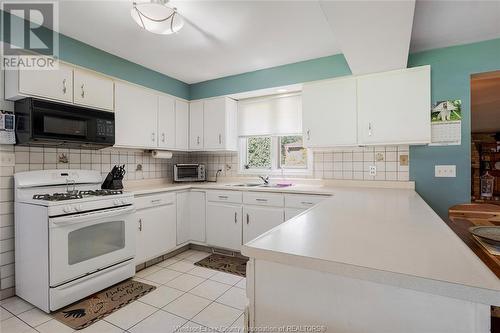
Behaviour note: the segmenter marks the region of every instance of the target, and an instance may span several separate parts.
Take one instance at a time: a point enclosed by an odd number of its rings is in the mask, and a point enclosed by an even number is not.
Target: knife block
[[[110,171],[107,176],[102,185],[101,186],[102,189],[106,189],[115,190],[123,189],[123,184],[122,179],[114,179]]]

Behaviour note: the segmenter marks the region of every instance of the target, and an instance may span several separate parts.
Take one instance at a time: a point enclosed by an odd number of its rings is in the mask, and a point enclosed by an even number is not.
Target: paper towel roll
[[[153,150],[151,153],[153,158],[169,159],[172,158],[173,153],[169,151],[165,151]]]

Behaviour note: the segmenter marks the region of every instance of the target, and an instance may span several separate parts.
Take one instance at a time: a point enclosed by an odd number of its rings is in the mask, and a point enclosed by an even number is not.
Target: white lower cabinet
[[[286,208],[285,211],[285,221],[286,221],[298,215],[304,211],[305,211],[305,209],[291,208]]]
[[[166,253],[175,248],[176,244],[176,200],[175,193],[166,193],[137,197],[136,196],[135,203],[137,211],[136,255],[135,262],[139,264]]]
[[[177,246],[191,241],[202,243],[205,243],[205,194],[203,191],[189,190],[176,193],[177,197]]]
[[[275,207],[255,206],[245,205],[243,209],[243,215],[244,219],[243,228],[243,244],[248,242],[267,231],[284,222],[284,209],[280,207]]]
[[[176,244],[178,245],[186,243],[190,240],[190,191],[176,192],[176,208],[177,218],[176,222],[177,228],[177,240]]]
[[[206,196],[204,191],[191,190],[189,200],[190,224],[190,239],[193,241],[204,243],[206,242]]]
[[[238,204],[229,204],[217,202],[207,202],[207,227],[206,234],[207,244],[218,247],[234,250],[240,250],[242,243],[242,205]]]

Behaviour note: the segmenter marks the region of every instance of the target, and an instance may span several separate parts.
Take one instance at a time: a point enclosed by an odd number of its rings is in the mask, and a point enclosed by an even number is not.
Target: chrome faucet
[[[259,178],[261,178],[266,186],[267,185],[269,184],[269,176],[264,176],[266,177],[262,176],[259,176]]]

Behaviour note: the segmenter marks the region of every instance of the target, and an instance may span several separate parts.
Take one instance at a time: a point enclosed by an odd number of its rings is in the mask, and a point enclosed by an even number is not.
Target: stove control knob
[[[75,210],[79,212],[83,210],[83,206],[81,205],[77,205],[76,207],[75,205]]]
[[[70,213],[72,211],[72,207],[70,206],[65,206],[64,208],[63,206],[63,211],[66,213]]]

